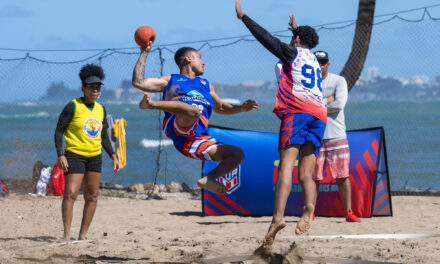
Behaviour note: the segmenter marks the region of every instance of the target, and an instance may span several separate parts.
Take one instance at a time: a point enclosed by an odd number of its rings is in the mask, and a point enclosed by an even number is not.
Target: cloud
[[[7,6],[0,9],[0,17],[31,17],[35,15],[35,13],[27,9],[15,6]]]

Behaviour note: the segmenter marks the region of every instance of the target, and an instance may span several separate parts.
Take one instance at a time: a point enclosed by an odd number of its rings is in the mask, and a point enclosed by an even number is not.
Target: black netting
[[[78,71],[86,63],[101,64],[106,74],[101,100],[110,115],[127,120],[127,167],[117,174],[112,173],[109,159],[104,158],[103,181],[124,184],[155,181],[163,183],[175,180],[194,186],[201,170],[201,162],[184,157],[175,150],[170,142],[161,132],[161,114],[157,111],[138,110],[137,104],[143,93],[131,87],[132,72],[139,54],[137,48],[101,50],[29,51],[9,49],[0,49],[0,85],[3,95],[0,99],[0,157],[0,178],[31,178],[34,163],[39,159],[51,166],[56,160],[53,137],[57,119],[62,108],[70,100],[81,95]],[[440,21],[430,15],[429,8],[409,11],[421,13],[418,19],[405,19],[406,12],[375,17],[369,52],[360,78],[349,94],[349,101],[345,109],[347,129],[384,126],[386,134],[391,188],[395,190],[407,186],[423,189],[440,188],[437,166],[440,162],[440,141],[435,133],[440,129],[439,119],[440,80],[437,63],[440,59],[436,44],[440,36]],[[274,68],[277,59],[250,36],[205,41],[183,43],[154,47],[148,58],[146,75],[156,77],[178,71],[173,59],[174,53],[180,46],[191,46],[199,50],[206,64],[204,77],[212,82],[219,96],[232,102],[242,102],[248,98],[255,99],[261,104],[261,110],[232,116],[213,115],[210,123],[220,126],[259,131],[278,132],[279,121],[272,113],[276,91]],[[315,49],[326,50],[330,55],[331,64],[330,72],[340,73],[351,51],[355,26],[354,20],[317,26],[321,44]],[[289,30],[274,33],[286,43],[290,40]]]

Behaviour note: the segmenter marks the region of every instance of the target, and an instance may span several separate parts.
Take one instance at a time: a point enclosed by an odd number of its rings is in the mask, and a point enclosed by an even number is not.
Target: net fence
[[[117,174],[112,173],[110,160],[104,158],[102,181],[123,184],[154,182],[165,183],[175,180],[194,186],[201,173],[201,162],[184,157],[175,150],[171,142],[160,132],[162,113],[155,110],[140,110],[137,106],[143,94],[131,86],[132,71],[139,54],[138,48],[100,50],[39,50],[27,51],[11,49],[0,49],[0,86],[2,90],[0,107],[0,179],[27,178],[32,177],[32,167],[38,159],[51,166],[57,159],[54,144],[54,132],[58,117],[62,109],[69,101],[82,95],[78,75],[80,68],[89,62],[103,66],[106,75],[100,101],[114,118],[124,118],[127,122],[127,167]],[[360,78],[349,94],[349,99],[345,109],[347,130],[381,126],[385,128],[391,188],[396,190],[406,186],[422,189],[440,189],[439,175],[437,167],[440,162],[440,140],[436,133],[440,128],[440,74],[436,65],[440,57],[435,44],[440,37],[440,19],[431,16],[430,7],[406,12],[375,17],[368,55]],[[190,46],[199,50],[206,65],[204,77],[214,84],[217,94],[223,99],[232,103],[240,103],[247,99],[258,100],[261,110],[230,116],[213,115],[209,124],[239,129],[269,132],[278,132],[280,122],[272,112],[276,93],[276,83],[274,70],[277,59],[265,49],[250,35],[241,37],[154,46],[147,59],[146,76],[156,77],[179,72],[173,58],[175,50],[183,46]],[[329,53],[331,65],[329,72],[340,73],[351,51],[355,26],[355,20],[316,26],[321,42],[314,50],[324,50]],[[284,42],[290,42],[290,31],[273,32]],[[160,94],[152,98],[158,100]]]

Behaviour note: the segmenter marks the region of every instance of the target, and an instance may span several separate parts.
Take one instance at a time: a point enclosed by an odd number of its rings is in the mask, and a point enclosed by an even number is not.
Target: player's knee
[[[76,201],[78,194],[71,191],[65,191],[63,197],[63,199],[72,201]]]
[[[88,192],[84,194],[84,198],[86,202],[92,203],[96,203],[98,199],[98,192]]]

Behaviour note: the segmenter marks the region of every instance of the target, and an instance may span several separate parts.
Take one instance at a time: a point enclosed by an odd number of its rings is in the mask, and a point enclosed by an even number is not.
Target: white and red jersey
[[[322,76],[319,64],[314,54],[309,49],[297,47],[296,49],[296,55],[290,63],[284,65],[280,62],[276,67],[276,73],[278,76],[278,87],[275,107],[273,111],[280,118],[287,113],[308,113],[325,122],[327,118],[327,113],[326,108],[322,100],[322,87],[321,89]]]

